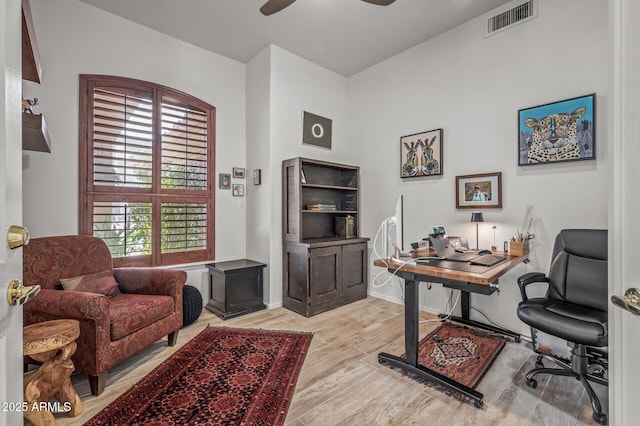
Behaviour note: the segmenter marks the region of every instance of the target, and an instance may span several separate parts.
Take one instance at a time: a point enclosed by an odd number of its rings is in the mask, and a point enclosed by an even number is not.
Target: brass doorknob
[[[616,295],[611,295],[611,300],[613,304],[635,315],[640,315],[640,289],[636,288],[628,288],[625,293],[625,295],[621,297]]]
[[[8,288],[7,298],[10,306],[22,305],[31,299],[39,293],[40,289],[40,285],[28,286],[24,286],[20,280],[15,279],[10,281]]]
[[[28,245],[30,238],[30,234],[29,230],[25,227],[14,225],[10,225],[7,238],[9,247],[12,249],[18,248],[25,245]]]

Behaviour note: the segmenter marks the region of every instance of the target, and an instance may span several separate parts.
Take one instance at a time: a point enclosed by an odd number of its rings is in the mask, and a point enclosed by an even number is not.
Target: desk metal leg
[[[480,409],[483,405],[483,394],[436,372],[418,364],[419,313],[419,282],[411,280],[405,280],[405,349],[406,359],[386,353],[382,352],[378,354],[378,359],[379,363],[386,363],[401,368],[417,378],[424,379],[436,383],[453,391],[460,393],[473,400],[476,407]]]
[[[470,292],[461,291],[461,317],[455,316],[451,316],[450,320],[467,325],[482,329],[514,338],[515,342],[520,342],[520,334],[513,331],[470,319]]]

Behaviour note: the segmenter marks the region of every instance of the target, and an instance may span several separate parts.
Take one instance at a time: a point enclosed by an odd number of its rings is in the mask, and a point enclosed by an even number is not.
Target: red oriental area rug
[[[448,323],[440,326],[420,341],[418,353],[418,364],[422,365],[471,388],[475,388],[479,383],[504,347],[505,343],[503,339],[478,332],[455,324]]]
[[[84,425],[282,425],[286,415],[302,365],[312,338],[310,333],[208,327]]]

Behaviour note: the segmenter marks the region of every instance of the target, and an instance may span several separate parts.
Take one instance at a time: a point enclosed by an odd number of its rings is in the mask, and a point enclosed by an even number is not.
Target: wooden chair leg
[[[168,346],[175,346],[175,345],[177,342],[178,334],[179,330],[176,330],[175,332],[168,334]]]
[[[106,371],[97,376],[88,375],[89,382],[92,395],[100,395],[104,391],[106,380],[106,376],[107,372]]]

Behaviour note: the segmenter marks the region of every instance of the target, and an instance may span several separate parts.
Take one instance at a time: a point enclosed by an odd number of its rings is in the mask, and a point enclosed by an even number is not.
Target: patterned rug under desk
[[[440,326],[431,332],[419,342],[418,351],[418,364],[422,365],[471,388],[476,388],[506,344],[504,339],[490,335],[465,327],[449,323]]]

